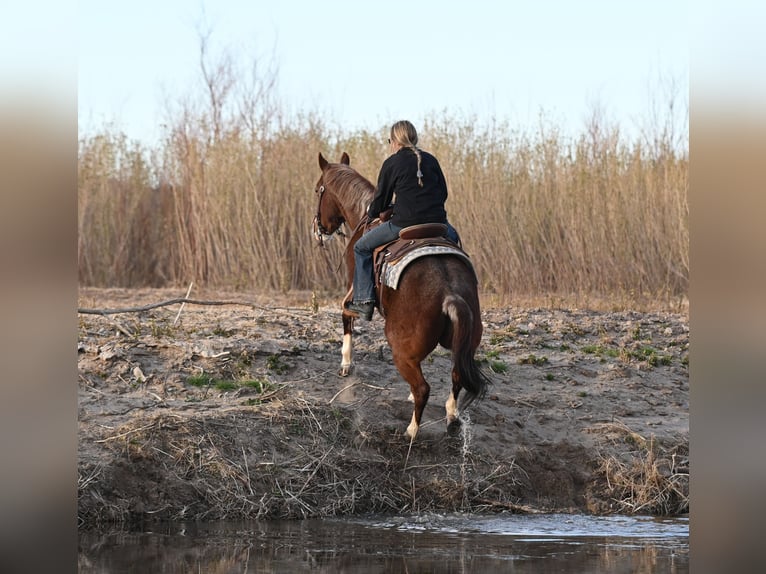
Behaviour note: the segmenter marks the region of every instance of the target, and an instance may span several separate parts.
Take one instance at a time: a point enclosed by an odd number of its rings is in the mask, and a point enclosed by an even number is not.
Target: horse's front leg
[[[343,337],[341,353],[342,356],[341,365],[338,375],[344,377],[348,376],[353,370],[353,342],[352,335],[354,320],[355,317],[344,310],[342,314],[343,330]]]
[[[348,376],[353,371],[353,341],[352,336],[355,314],[348,312],[345,308],[346,303],[351,300],[353,289],[349,290],[341,303],[343,330],[343,337],[341,353],[342,357],[340,370],[338,374],[342,377]]]

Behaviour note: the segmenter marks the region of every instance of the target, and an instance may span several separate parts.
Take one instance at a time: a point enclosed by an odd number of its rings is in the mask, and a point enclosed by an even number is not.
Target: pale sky
[[[166,103],[200,89],[199,30],[209,30],[212,53],[228,50],[233,60],[244,67],[256,60],[265,67],[273,62],[277,70],[276,97],[288,113],[319,112],[329,124],[345,130],[378,129],[404,117],[419,125],[423,118],[444,113],[447,117],[507,120],[523,128],[536,126],[540,115],[567,130],[579,131],[595,106],[627,132],[646,123],[652,103],[666,104],[670,90],[687,110],[689,85],[690,14],[688,1],[542,0],[403,1],[283,0],[136,0],[128,1],[80,0],[79,9],[78,113],[81,136],[110,122],[133,138],[152,143],[166,114]]]

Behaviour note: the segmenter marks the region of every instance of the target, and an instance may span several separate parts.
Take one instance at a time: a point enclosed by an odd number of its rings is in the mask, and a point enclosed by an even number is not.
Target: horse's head
[[[332,164],[326,160],[320,151],[318,156],[319,166],[322,171],[315,188],[315,192],[318,198],[317,203],[317,211],[313,221],[313,234],[319,245],[323,246],[325,241],[331,239],[333,233],[343,234],[340,228],[345,220],[339,200],[332,187],[333,183],[332,178],[326,177],[336,164]],[[348,154],[344,152],[341,157],[340,163],[346,165],[351,164]]]

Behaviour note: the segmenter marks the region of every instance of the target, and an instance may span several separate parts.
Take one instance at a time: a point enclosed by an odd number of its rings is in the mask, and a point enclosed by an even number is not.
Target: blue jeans
[[[392,224],[389,220],[367,232],[355,243],[354,250],[355,270],[353,284],[353,302],[358,303],[375,302],[375,292],[373,262],[373,252],[375,248],[398,238],[399,232],[402,228]],[[457,232],[448,222],[447,238],[458,245],[459,239]]]
[[[357,303],[374,302],[375,298],[373,263],[373,252],[375,248],[398,238],[399,231],[403,229],[387,221],[363,234],[354,247],[355,268],[353,286],[353,301]]]
[[[457,231],[448,221],[446,224],[448,229],[447,230],[446,237],[451,241],[457,245],[462,244]]]

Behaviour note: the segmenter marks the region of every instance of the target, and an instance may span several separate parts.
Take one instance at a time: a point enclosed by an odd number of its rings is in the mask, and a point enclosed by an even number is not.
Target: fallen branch
[[[208,301],[183,298],[174,299],[142,306],[114,309],[94,309],[78,308],[78,313],[83,314],[109,315],[113,314],[134,313],[146,311],[165,306],[177,304],[204,305],[213,306],[236,305],[244,306],[269,311],[286,310],[295,312],[296,309],[281,307],[266,307],[243,301]]]

